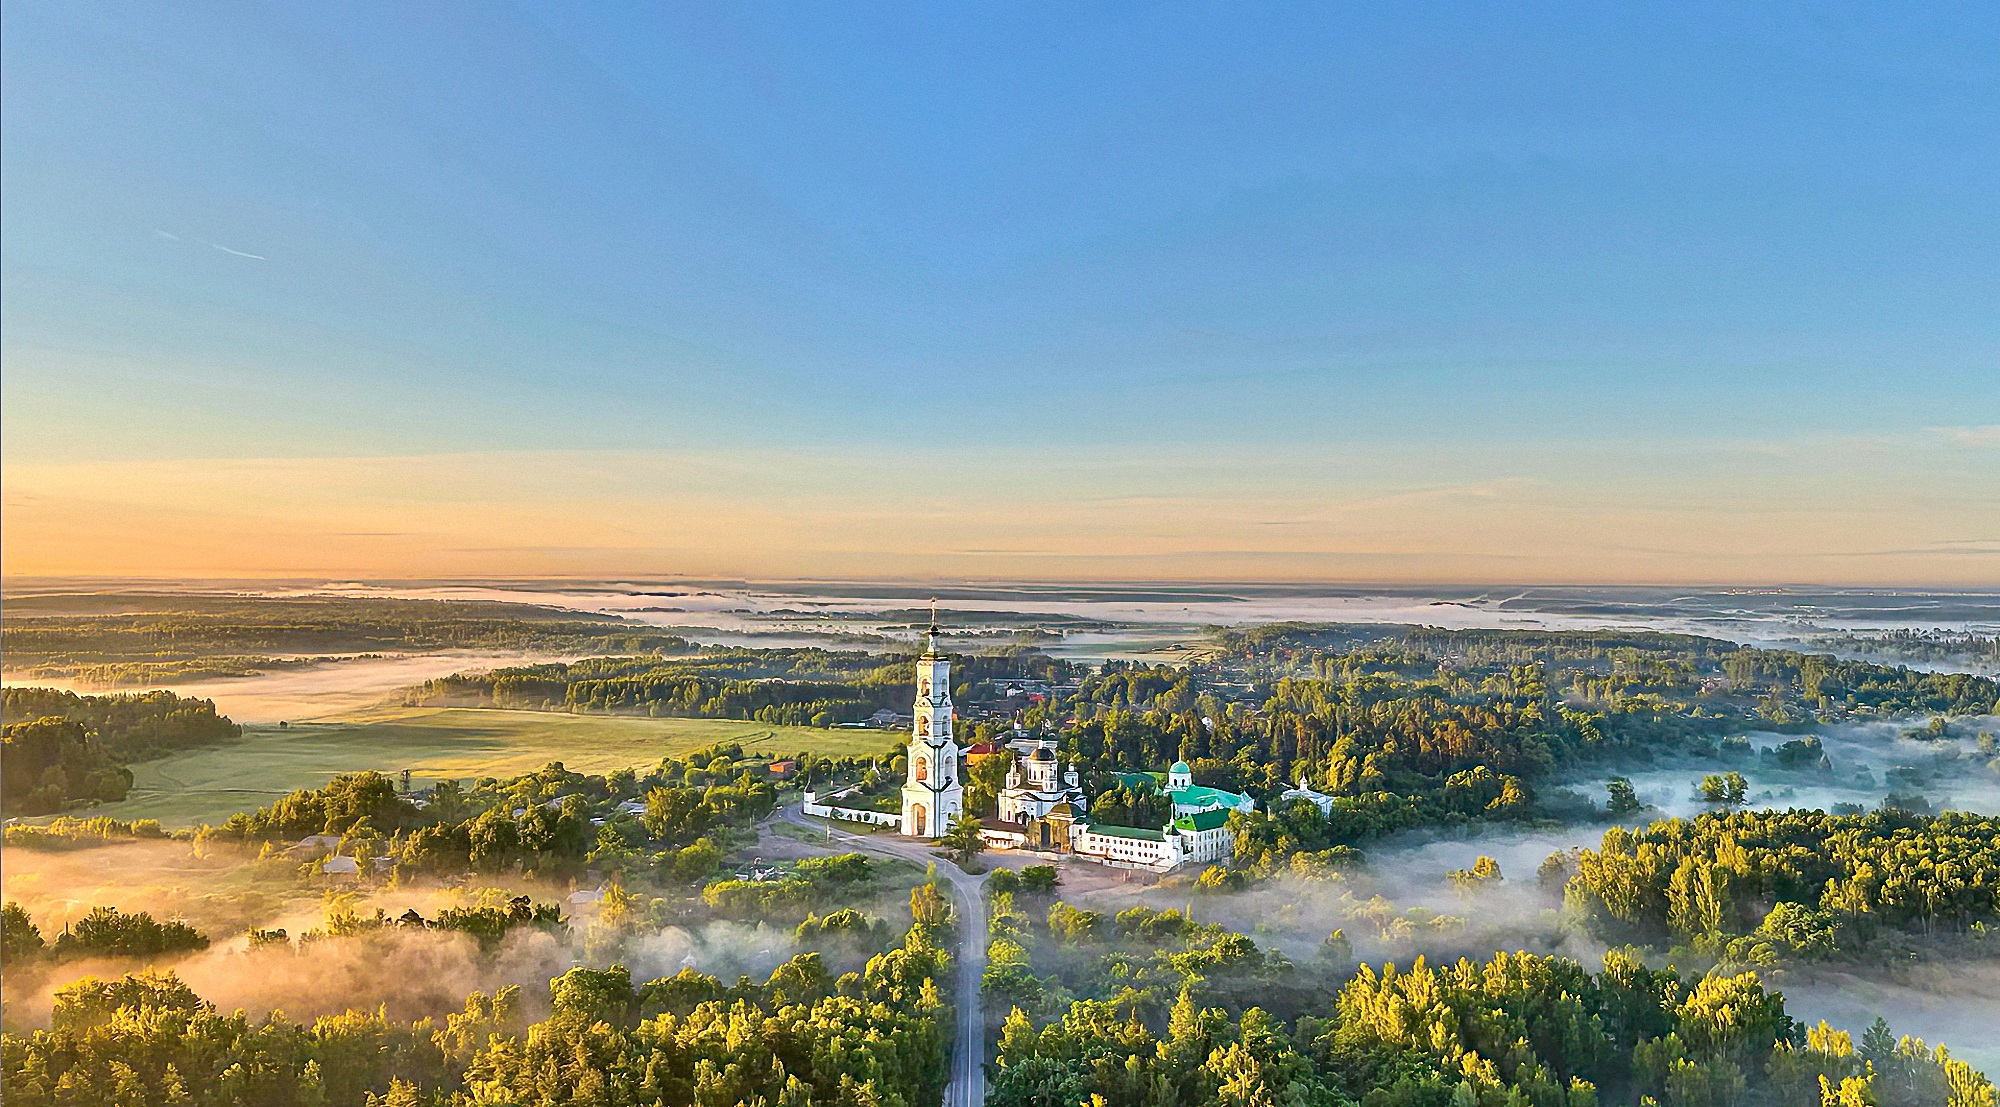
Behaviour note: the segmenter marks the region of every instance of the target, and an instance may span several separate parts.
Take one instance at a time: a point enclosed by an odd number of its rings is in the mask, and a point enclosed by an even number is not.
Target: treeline
[[[216,713],[213,701],[180,697],[166,691],[93,697],[47,688],[8,687],[0,697],[0,810],[9,815],[40,815],[59,812],[84,801],[114,802],[127,796],[133,778],[125,763],[240,737],[241,727]]]
[[[1309,869],[1315,861],[1337,867],[1355,863],[1355,846],[1402,830],[1456,825],[1485,820],[1527,820],[1540,814],[1527,787],[1519,778],[1480,766],[1447,775],[1440,782],[1401,793],[1381,790],[1334,796],[1327,812],[1307,800],[1270,804],[1251,813],[1232,813],[1233,860],[1238,872],[1251,877],[1267,876],[1280,871]]]
[[[740,744],[728,743],[663,761],[643,774],[624,769],[603,776],[575,773],[556,763],[509,780],[444,781],[422,794],[404,794],[395,781],[375,771],[338,775],[320,788],[302,789],[198,834],[203,840],[235,840],[275,855],[305,843],[304,856],[315,865],[330,838],[335,852],[355,859],[357,870],[390,879],[509,871],[564,880],[591,871],[616,879],[635,910],[659,925],[700,921],[704,917],[773,921],[789,926],[850,896],[875,875],[860,854],[803,860],[774,879],[718,879],[722,857],[738,838],[776,807],[777,793],[764,760],[746,758]],[[805,758],[807,772],[822,777],[855,771],[859,761]],[[637,890],[649,887],[662,891],[658,898]]]
[[[858,972],[832,978],[816,952],[793,958],[760,984],[746,978],[732,986],[695,971],[636,985],[625,967],[574,969],[550,982],[548,1018],[530,1023],[518,987],[472,997],[442,1024],[393,1022],[382,1013],[351,1012],[306,1023],[220,1012],[168,972],[82,980],[57,992],[50,1029],[4,1038],[4,1083],[12,1107],[333,1107],[510,1104],[526,1107],[590,1104],[767,1104],[788,1107],[887,1107],[938,1103],[945,1085],[950,1013],[942,990],[949,985],[936,890],[924,885],[912,899],[919,917],[900,946],[875,956]]]
[[[45,939],[39,927],[19,904],[9,900],[0,911],[0,952],[11,963],[45,955],[60,959],[91,957],[120,957],[137,958],[204,949],[210,945],[209,937],[180,920],[161,921],[145,911],[124,913],[109,907],[97,907],[62,929],[52,941]]]
[[[1889,809],[1865,814],[1833,815],[1811,810],[1730,812],[1656,822],[1642,830],[1608,829],[1598,849],[1578,852],[1565,895],[1593,934],[1610,943],[1680,944],[1717,957],[1755,963],[1877,951],[1880,944],[1909,935],[1959,934],[2000,923],[2000,817],[1948,812],[1934,817]]]
[[[1490,675],[1519,666],[1540,666],[1550,687],[1600,698],[1649,695],[1686,701],[1699,700],[1707,708],[1754,719],[1763,715],[1774,703],[1801,719],[1860,714],[1985,714],[2000,704],[2000,681],[1968,674],[1927,672],[1821,654],[1750,648],[1711,638],[1681,634],[1611,631],[1539,631],[1297,624],[1293,622],[1219,633],[1229,663],[1268,681],[1287,676],[1351,677],[1364,669],[1388,670],[1411,676],[1440,671]]]
[[[44,825],[10,825],[5,828],[4,843],[8,849],[58,850],[93,847],[117,840],[167,838],[167,832],[158,820],[150,819],[123,821],[104,816],[85,818],[59,816]]]
[[[12,597],[0,626],[0,642],[12,666],[121,662],[156,663],[229,655],[241,661],[260,655],[339,654],[456,649],[583,651],[612,653],[683,652],[691,646],[684,638],[620,618],[536,605],[483,601],[431,600],[321,596],[284,598],[214,595],[120,593],[77,596]]]
[[[287,843],[318,835],[337,836],[340,850],[364,865],[383,858],[397,874],[521,871],[551,877],[575,876],[588,868],[682,883],[713,876],[731,828],[746,826],[774,809],[777,793],[761,761],[734,770],[727,752],[713,752],[704,765],[669,757],[643,777],[627,769],[604,776],[577,774],[557,763],[510,780],[481,780],[468,789],[455,781],[441,781],[425,796],[404,795],[390,778],[375,772],[341,774],[319,788],[297,790],[254,812],[238,813],[210,833],[248,843]]]
[[[1414,666],[1373,655],[1315,659],[1311,668],[1325,676],[1284,676],[1266,686],[1211,667],[1113,670],[1087,681],[1070,707],[1076,720],[1067,739],[1080,760],[1108,768],[1186,760],[1221,786],[1280,789],[1305,772],[1321,790],[1340,794],[1407,790],[1478,765],[1528,780],[1579,758],[1710,741],[1728,728],[1726,720],[1685,706],[1632,701],[1609,708],[1584,709],[1568,707],[1539,665],[1518,665],[1483,673],[1439,668],[1434,660]]]
[[[1858,709],[1878,714],[1938,713],[1948,715],[1980,715],[2000,712],[2000,683],[1988,677],[1962,673],[1920,671],[1898,666],[1787,651],[1741,649],[1725,658],[1722,666],[1733,688],[1745,692],[1762,692],[1783,701],[1795,698],[1810,719],[1815,711],[1841,717]]]
[[[405,695],[412,706],[476,706],[585,713],[643,714],[653,716],[747,719],[779,725],[824,726],[864,720],[880,709],[906,713],[914,696],[915,662],[907,657],[813,648],[773,649],[710,648],[690,658],[602,657],[569,663],[515,667],[430,680]],[[1027,648],[954,659],[954,697],[970,700],[991,682],[1022,679],[1061,680],[1081,668]]]
[[[1814,647],[1931,663],[1946,662],[2000,663],[2000,635],[1984,635],[1971,631],[1950,631],[1938,629],[1898,629],[1874,633],[1837,632],[1813,635],[1810,644]]]
[[[1218,631],[1217,641],[1229,655],[1244,658],[1266,658],[1279,664],[1311,661],[1326,655],[1353,654],[1377,648],[1385,652],[1450,659],[1475,666],[1510,666],[1548,662],[1559,658],[1581,662],[1606,662],[1648,656],[1672,656],[1706,663],[1739,649],[1733,642],[1699,636],[1659,632],[1608,630],[1549,631],[1475,628],[1460,629],[1384,624],[1323,624],[1287,622]]]
[[[213,700],[182,697],[167,691],[106,695],[83,695],[51,688],[9,687],[0,692],[0,721],[14,723],[55,716],[82,724],[108,756],[122,763],[143,760],[197,747],[211,745],[241,737],[241,726],[217,713]]]

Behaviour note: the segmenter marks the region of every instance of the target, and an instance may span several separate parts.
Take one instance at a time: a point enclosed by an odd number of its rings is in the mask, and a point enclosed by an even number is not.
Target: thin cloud
[[[1967,448],[2000,448],[2000,424],[1951,427],[1928,427],[1928,432],[1943,438],[1950,445]]]
[[[237,250],[218,244],[210,243],[213,248],[234,256],[260,261],[269,260],[263,256]]]
[[[177,242],[181,240],[180,236],[171,233],[162,229],[155,228],[154,233],[155,235],[165,240]]]
[[[1961,539],[1957,540],[1942,540],[1928,545],[1905,548],[1859,551],[1831,552],[1822,556],[1837,557],[1857,557],[1861,558],[1921,555],[1930,556],[1987,556],[2000,555],[2000,541],[1989,539]]]

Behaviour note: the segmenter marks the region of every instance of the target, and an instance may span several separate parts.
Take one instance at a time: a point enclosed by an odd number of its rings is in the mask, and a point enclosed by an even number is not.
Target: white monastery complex
[[[1178,761],[1165,773],[1134,772],[1118,774],[1119,784],[1164,794],[1171,803],[1171,818],[1161,827],[1128,827],[1092,821],[1077,767],[1062,765],[1054,737],[1020,734],[991,755],[1013,759],[997,803],[997,817],[981,820],[980,835],[991,847],[1071,854],[1119,867],[1166,871],[1185,863],[1222,861],[1231,854],[1230,812],[1255,810],[1251,796],[1194,784],[1190,765]],[[939,649],[935,601],[924,651],[916,663],[916,690],[898,827],[904,836],[934,840],[943,837],[964,813],[962,751],[955,739],[949,660]],[[891,816],[834,807],[819,807],[830,817],[887,821]],[[807,809],[816,807],[809,793]]]

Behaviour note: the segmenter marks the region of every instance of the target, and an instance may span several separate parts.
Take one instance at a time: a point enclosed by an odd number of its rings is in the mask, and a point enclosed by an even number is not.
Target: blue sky
[[[876,5],[95,5],[24,0],[5,7],[0,321],[9,466],[624,450],[719,453],[778,444],[852,464],[887,442],[976,456],[990,447],[1136,461],[1164,449],[1220,458],[1377,448],[1385,456],[1472,449],[1448,482],[1482,477],[1497,451],[1545,450],[1517,467],[1562,469],[1564,442],[1671,451],[1853,440],[1984,443],[2000,407],[2000,12],[1976,5]],[[1965,478],[1994,471],[1984,446],[1939,462]]]

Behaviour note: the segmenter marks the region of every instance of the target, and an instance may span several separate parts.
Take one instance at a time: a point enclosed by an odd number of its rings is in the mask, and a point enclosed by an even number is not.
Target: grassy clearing
[[[249,725],[241,741],[133,765],[135,784],[126,801],[78,813],[128,820],[153,818],[170,827],[219,822],[238,811],[253,809],[295,788],[318,786],[337,773],[371,769],[392,773],[408,769],[420,784],[443,778],[508,777],[560,760],[572,770],[595,773],[651,765],[661,758],[720,742],[741,742],[747,752],[781,754],[809,751],[840,756],[880,752],[895,743],[897,736],[878,731],[804,728],[725,720],[618,717],[458,708],[379,708],[331,721],[295,724],[284,730],[272,725]]]

